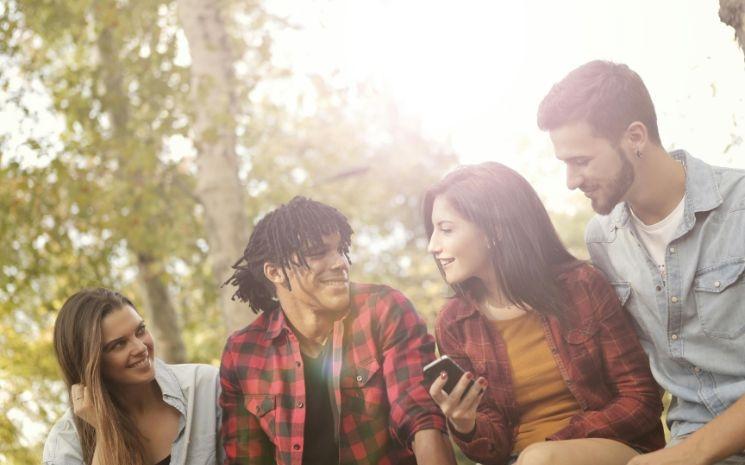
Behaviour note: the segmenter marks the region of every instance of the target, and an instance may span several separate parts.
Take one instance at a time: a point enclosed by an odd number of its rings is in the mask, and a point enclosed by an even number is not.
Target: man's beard
[[[621,200],[633,183],[635,176],[633,167],[619,147],[614,149],[621,162],[621,167],[617,175],[609,181],[607,185],[603,186],[599,189],[600,193],[607,192],[605,198],[600,197],[591,199],[591,205],[594,211],[601,215],[608,215]]]

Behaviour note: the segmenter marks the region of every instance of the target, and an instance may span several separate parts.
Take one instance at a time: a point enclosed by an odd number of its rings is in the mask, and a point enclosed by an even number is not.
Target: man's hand
[[[464,392],[473,378],[473,374],[469,372],[464,374],[453,389],[450,394],[447,393],[441,389],[447,381],[447,373],[442,372],[438,378],[434,381],[429,390],[430,395],[444,413],[451,425],[458,433],[465,434],[471,433],[475,428],[475,424],[477,408],[486,388],[486,381],[482,376],[477,380],[464,396]]]
[[[76,415],[89,424],[95,429],[97,429],[96,414],[89,389],[84,384],[76,384],[71,387],[70,395],[72,402],[74,415]]]
[[[683,443],[650,453],[637,456],[630,460],[627,465],[711,465],[711,462],[702,458],[701,455],[683,442]]]

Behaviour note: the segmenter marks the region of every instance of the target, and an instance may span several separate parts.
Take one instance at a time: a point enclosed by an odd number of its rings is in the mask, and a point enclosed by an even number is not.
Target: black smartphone
[[[447,374],[447,380],[442,389],[447,393],[450,394],[465,372],[456,362],[446,355],[443,356],[427,365],[423,368],[424,378],[429,387],[443,371]],[[474,383],[472,379],[463,393],[464,397]]]

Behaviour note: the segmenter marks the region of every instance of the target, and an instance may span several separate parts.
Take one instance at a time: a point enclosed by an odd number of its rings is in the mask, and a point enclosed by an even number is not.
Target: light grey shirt
[[[218,402],[220,385],[218,369],[209,365],[199,364],[169,365],[156,358],[156,381],[160,387],[164,401],[180,413],[179,430],[171,450],[171,465],[215,465],[222,462],[223,453],[219,434],[221,411]],[[68,409],[61,419],[54,425],[44,445],[43,458],[43,465],[80,465],[84,463],[80,442],[73,419],[73,413]]]
[[[588,225],[585,238],[593,263],[602,269],[615,288],[625,308],[634,318],[642,345],[649,357],[652,371],[657,382],[674,396],[667,418],[673,439],[690,434],[717,416],[745,394],[745,245],[745,171],[711,166],[680,150],[670,154],[686,166],[685,202],[683,219],[665,250],[666,280],[662,278],[654,262],[640,241],[629,217],[629,209],[625,203],[618,204],[609,216],[595,216]]]

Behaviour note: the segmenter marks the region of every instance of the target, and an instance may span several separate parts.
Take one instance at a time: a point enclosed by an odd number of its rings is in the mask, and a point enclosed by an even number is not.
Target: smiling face
[[[433,228],[427,251],[433,255],[444,275],[446,282],[450,285],[462,283],[472,277],[477,277],[486,283],[492,281],[493,269],[490,258],[491,252],[487,247],[488,239],[485,233],[475,224],[467,220],[454,208],[445,195],[439,195],[434,199],[431,217]]]
[[[620,147],[612,145],[607,139],[595,135],[587,122],[574,122],[550,131],[550,135],[557,158],[567,165],[567,188],[572,189],[580,188],[591,201],[593,210],[602,215],[608,215],[618,203],[624,200],[635,179],[634,169],[626,155]]]
[[[349,262],[346,256],[344,244],[339,232],[322,236],[322,242],[303,251],[308,267],[298,264],[293,264],[287,270],[290,286],[290,291],[283,286],[284,277],[278,269],[269,270],[267,277],[276,283],[277,294],[281,305],[286,311],[292,309],[317,313],[342,312],[347,310],[350,304]]]
[[[125,306],[110,312],[102,319],[101,326],[102,347],[101,370],[104,379],[108,382],[121,385],[130,385],[151,382],[155,378],[154,359],[154,345],[152,337],[139,314],[130,306]]]

